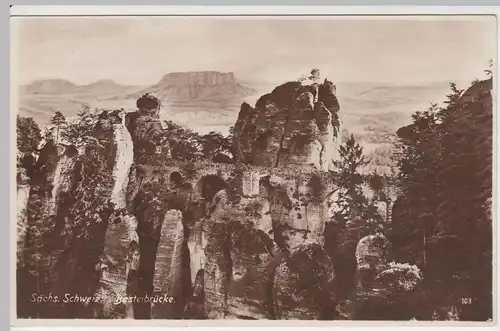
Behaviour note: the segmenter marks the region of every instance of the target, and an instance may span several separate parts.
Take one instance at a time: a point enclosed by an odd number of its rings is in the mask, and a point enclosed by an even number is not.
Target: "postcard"
[[[13,226],[14,324],[46,325],[51,321],[121,325],[152,322],[156,325],[210,325],[214,321],[253,325],[258,321],[272,321],[278,325],[306,323],[407,322],[495,322],[495,291],[493,204],[493,117],[497,48],[497,23],[495,15],[308,15],[178,14],[136,15],[132,12],[126,15],[13,15],[11,19],[13,110],[16,159]]]

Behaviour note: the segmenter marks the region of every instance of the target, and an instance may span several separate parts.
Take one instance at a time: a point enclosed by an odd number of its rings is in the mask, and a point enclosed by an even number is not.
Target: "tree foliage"
[[[156,110],[161,108],[162,107],[162,103],[160,99],[159,99],[155,96],[149,93],[147,93],[143,95],[137,100],[136,105],[139,110]]]
[[[339,191],[337,204],[338,208],[334,214],[334,219],[345,225],[347,221],[351,221],[350,226],[356,225],[361,232],[362,236],[375,233],[380,230],[380,225],[381,217],[373,201],[364,194],[363,187],[365,180],[359,169],[368,163],[363,153],[363,149],[353,136],[354,135],[350,135],[339,148],[339,160],[334,163],[338,171],[338,179]]]
[[[17,114],[17,149],[22,153],[32,153],[37,151],[40,142],[42,138],[41,131],[39,127],[32,117],[22,117]]]
[[[388,268],[379,273],[376,277],[380,282],[384,283],[386,287],[394,291],[399,292],[407,292],[415,290],[419,286],[422,281],[422,276],[421,272],[417,266],[406,263],[388,262]]]
[[[368,235],[380,232],[382,219],[374,202],[364,194],[363,187],[365,185],[363,177],[359,169],[368,162],[363,155],[363,150],[353,135],[348,135],[339,149],[340,158],[335,163],[336,171],[331,173],[339,187],[333,194],[332,201],[333,218],[325,226],[325,247],[331,257],[336,269],[336,275],[339,286],[339,300],[346,299],[355,288],[356,260],[355,255],[356,247],[360,239]]]
[[[165,121],[165,126],[162,139],[162,143],[168,145],[170,149],[172,158],[176,160],[192,162],[205,161],[211,161],[224,160],[220,155],[227,155],[226,162],[231,162],[232,152],[232,142],[231,133],[227,138],[218,132],[212,131],[207,134],[203,135],[181,126],[171,121]]]
[[[399,130],[400,140],[398,146],[401,157],[399,163],[400,179],[403,194],[398,200],[393,213],[398,209],[391,228],[392,239],[399,242],[399,258],[406,261],[416,261],[422,268],[428,284],[443,283],[438,288],[428,289],[441,305],[460,304],[460,296],[469,296],[477,304],[459,308],[461,317],[474,320],[486,320],[491,313],[491,253],[492,248],[491,215],[488,205],[491,200],[492,148],[492,115],[491,80],[477,82],[466,91],[458,88],[455,83],[450,83],[450,92],[442,106],[434,104],[424,111],[415,113],[412,117],[412,124]]]
[[[66,122],[66,119],[62,113],[58,111],[56,111],[54,115],[51,119],[50,123],[57,126],[58,125],[60,125]]]
[[[309,75],[301,75],[298,80],[299,82],[303,82],[304,81],[309,80],[316,83],[317,82],[319,81],[321,76],[320,74],[320,70],[318,68],[314,68],[310,71]]]

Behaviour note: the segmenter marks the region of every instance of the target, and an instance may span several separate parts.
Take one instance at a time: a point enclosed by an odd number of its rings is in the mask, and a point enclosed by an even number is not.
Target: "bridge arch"
[[[227,189],[228,185],[225,180],[221,177],[217,175],[206,175],[201,178],[197,183],[195,187],[195,192],[202,198],[207,202],[211,202],[216,194],[221,190]]]
[[[174,171],[170,173],[169,178],[171,184],[173,184],[173,186],[182,186],[184,183],[184,179],[180,173],[176,171]]]

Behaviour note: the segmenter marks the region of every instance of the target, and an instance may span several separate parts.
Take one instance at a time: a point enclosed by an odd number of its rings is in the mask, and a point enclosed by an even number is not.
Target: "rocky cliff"
[[[163,141],[157,99],[146,94],[137,101],[137,112],[104,111],[83,127],[72,125],[56,127],[40,153],[31,179],[25,219],[20,212],[19,224],[28,224],[26,239],[17,246],[26,263],[19,266],[20,280],[17,285],[27,287],[25,296],[19,298],[18,316],[37,318],[180,318],[301,319],[334,319],[338,318],[335,266],[325,248],[325,224],[331,218],[332,194],[336,187],[335,179],[327,170],[331,169],[339,127],[337,112],[339,108],[332,82],[319,84],[286,83],[261,98],[253,108],[244,103],[235,127],[236,164],[202,163],[194,164],[172,160]],[[201,82],[218,85],[232,82],[232,75],[180,77],[173,75],[170,79],[188,84]],[[115,302],[122,297],[157,298],[166,295],[173,298],[172,302],[153,301]],[[60,298],[49,304],[30,303],[32,293]],[[66,295],[95,298],[87,302],[65,302],[60,299]],[[20,180],[18,190],[21,197],[25,192],[26,180]],[[71,135],[81,129],[77,139],[60,140]]]
[[[335,87],[332,82],[326,80],[321,84],[314,83],[306,86],[299,82],[289,82],[277,87],[270,93],[262,96],[253,107],[246,103],[242,105],[237,121],[234,127],[234,148],[236,161],[241,163],[259,165],[269,167],[283,167],[287,166],[304,167],[312,166],[323,171],[331,170],[337,153],[340,125],[338,113],[340,107],[335,94]]]

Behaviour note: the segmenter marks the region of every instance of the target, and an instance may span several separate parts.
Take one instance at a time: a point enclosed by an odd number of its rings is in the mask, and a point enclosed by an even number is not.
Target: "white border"
[[[389,15],[500,15],[500,8],[495,6],[335,6],[33,6],[15,5],[10,8],[11,16],[134,16],[138,15],[149,16],[208,16],[242,15],[248,19],[264,17],[267,19],[282,18],[287,15],[293,16],[297,19],[301,18],[293,15],[309,15],[326,18],[330,15],[344,15],[348,16],[363,15],[377,15],[386,16],[379,18],[387,19]],[[438,326],[493,326],[497,324],[498,316],[497,296],[498,292],[496,262],[498,262],[497,243],[494,239],[493,250],[493,283],[493,314],[494,322],[412,321],[321,321],[280,320],[276,321],[260,320],[253,321],[249,320],[118,320],[33,320],[17,319],[15,306],[11,299],[11,326],[36,327],[50,326],[50,331],[55,327],[71,326],[72,330],[82,326],[101,327],[115,327],[108,329],[119,331],[116,327],[133,326],[137,327],[168,326],[175,330],[185,326],[210,326],[215,327],[228,326],[232,327],[253,326],[293,327],[300,326],[311,328],[318,327],[345,327],[360,326],[365,327],[376,326],[395,327],[424,326],[428,328]],[[496,236],[499,229],[496,224],[497,208],[497,178],[496,174],[498,149],[496,136],[497,124],[497,85],[495,79],[493,89],[494,104],[493,113],[494,130],[493,145],[494,150],[493,193],[493,232]],[[15,289],[15,258],[15,249],[11,249],[11,289]],[[15,246],[16,231],[15,222],[11,222],[11,247]],[[11,116],[14,117],[16,113],[13,96],[16,94],[11,94]],[[15,208],[11,208],[11,220],[15,220]],[[15,205],[15,192],[11,196],[11,206]],[[14,139],[11,139],[11,151],[15,151]],[[498,66],[496,66],[494,77],[498,77]],[[497,64],[499,51],[497,42]],[[272,17],[267,15],[282,15],[278,17]],[[11,74],[11,87],[14,78]],[[24,330],[32,330],[35,328],[24,328]],[[13,133],[16,130],[11,130],[11,138]],[[16,59],[11,56],[11,61]],[[369,16],[373,19],[378,17]]]
[[[481,15],[488,14],[497,16],[500,12],[497,6],[76,6],[37,6],[15,5],[10,8],[11,16],[44,16],[48,15],[61,16],[131,16],[144,15],[153,16],[176,15],[302,15],[416,15]]]

